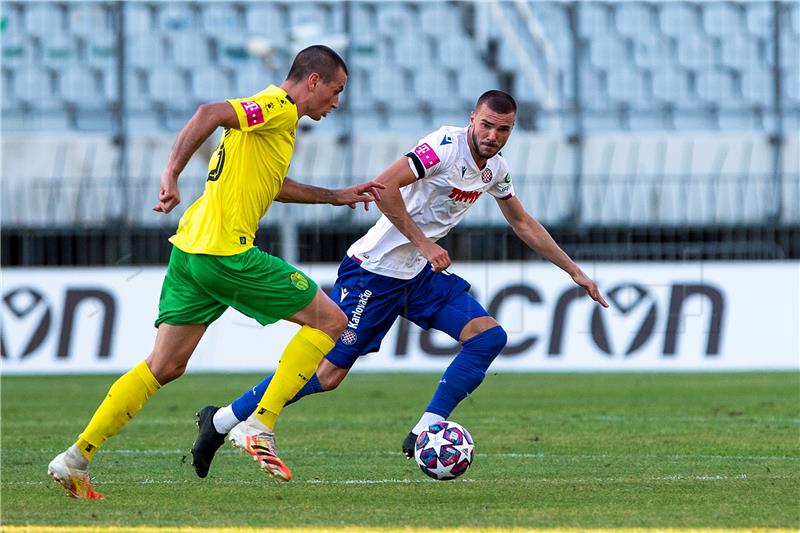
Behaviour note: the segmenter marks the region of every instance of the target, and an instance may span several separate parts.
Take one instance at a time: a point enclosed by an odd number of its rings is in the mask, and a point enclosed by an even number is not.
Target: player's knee
[[[498,354],[506,347],[508,340],[508,336],[506,331],[499,325],[485,332],[489,339],[489,344],[494,355]]]
[[[492,358],[496,357],[505,347],[508,341],[508,337],[506,331],[499,325],[482,332],[469,340],[474,340],[473,345],[477,344],[477,348],[486,355]]]
[[[182,376],[186,369],[186,363],[178,363],[160,358],[152,357],[148,361],[148,365],[153,375],[159,383],[159,384],[164,385]]]

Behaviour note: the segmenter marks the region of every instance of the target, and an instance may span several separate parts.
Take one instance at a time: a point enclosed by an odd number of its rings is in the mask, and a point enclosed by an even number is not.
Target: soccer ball
[[[449,421],[444,421],[432,424],[417,437],[414,451],[415,459],[423,473],[436,480],[446,480],[453,479],[463,474],[468,468],[473,460],[474,450],[474,442],[468,431],[459,424]]]

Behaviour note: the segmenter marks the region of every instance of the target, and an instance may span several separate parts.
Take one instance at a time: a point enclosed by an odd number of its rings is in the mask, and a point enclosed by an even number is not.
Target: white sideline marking
[[[795,424],[800,425],[800,418],[794,417],[789,418],[781,417],[762,417],[744,413],[737,416],[730,416],[723,414],[716,416],[633,416],[613,415],[579,416],[573,420],[577,421],[620,422],[649,422],[660,423],[669,421],[705,423],[718,422],[762,422]],[[138,424],[140,428],[148,425],[157,426],[179,426],[194,423],[194,418],[181,417],[155,417],[142,419]],[[81,427],[86,424],[86,419],[59,419],[48,423],[49,427]],[[42,423],[32,420],[18,420],[10,422],[5,422],[7,426],[17,428],[34,427],[39,428]],[[319,419],[309,416],[292,416],[296,422],[306,422],[313,423]],[[478,416],[472,420],[485,422],[489,424],[496,423],[498,419]],[[536,417],[542,420],[561,419],[565,416],[548,416],[543,414]]]
[[[589,484],[593,483],[606,484],[653,482],[670,482],[693,481],[712,482],[746,480],[750,479],[747,474],[727,475],[695,475],[673,474],[672,475],[637,478],[633,477],[567,478],[533,478],[525,480],[515,479],[502,479],[484,480],[466,479],[455,481],[455,483],[484,483],[499,484],[524,482],[548,484]],[[263,481],[239,480],[232,481],[218,480],[160,480],[150,479],[125,481],[119,480],[104,480],[99,476],[92,480],[101,487],[105,485],[210,485],[239,486],[261,486],[275,482],[267,478]],[[361,479],[331,480],[311,479],[297,482],[312,485],[360,485],[438,483],[434,480],[424,479]],[[45,486],[53,482],[43,481],[13,481],[1,483],[4,486]],[[768,476],[768,479],[796,479],[792,476]]]
[[[637,455],[627,454],[558,454],[526,452],[483,452],[479,450],[480,456],[485,457],[529,459],[547,460],[562,459],[572,460],[577,459],[648,459],[665,460],[702,459],[711,460],[734,461],[768,460],[775,461],[800,461],[800,456],[737,455],[674,454],[670,455],[644,454]],[[355,455],[362,456],[393,456],[399,458],[403,457],[399,452],[378,450],[348,453],[335,451],[313,451],[305,449],[291,448],[281,448],[282,452],[288,450],[294,455],[303,456],[344,457]],[[190,453],[189,449],[106,449],[102,450],[102,454],[156,456],[187,455],[187,460]],[[0,454],[14,454],[31,453],[31,450],[13,448],[0,448]],[[59,454],[64,449],[40,449],[35,452],[43,454]],[[237,455],[237,451],[233,449],[223,448],[216,455]]]

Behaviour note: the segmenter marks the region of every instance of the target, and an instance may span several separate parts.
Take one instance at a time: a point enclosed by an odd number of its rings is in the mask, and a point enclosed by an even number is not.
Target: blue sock
[[[506,344],[507,340],[507,334],[500,325],[476,335],[462,343],[462,349],[445,371],[426,411],[437,414],[447,419],[458,404],[478,387],[483,380],[487,369]]]
[[[244,393],[231,404],[234,415],[241,421],[246,420],[255,410],[258,404],[265,392],[273,376],[269,375],[261,382],[251,389]],[[314,374],[306,383],[303,387],[291,400],[285,404],[288,405],[297,401],[304,396],[324,391],[316,374]]]

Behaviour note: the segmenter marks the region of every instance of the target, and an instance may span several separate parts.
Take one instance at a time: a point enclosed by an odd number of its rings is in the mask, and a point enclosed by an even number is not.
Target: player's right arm
[[[177,182],[179,176],[194,153],[213,132],[217,127],[232,128],[239,128],[240,123],[236,113],[231,103],[225,102],[201,104],[193,116],[180,132],[172,149],[166,167],[161,175],[159,197],[158,203],[152,210],[159,212],[168,213],[180,203],[180,195]]]
[[[416,224],[408,213],[407,208],[400,192],[400,188],[415,182],[417,178],[412,171],[407,157],[402,157],[396,161],[382,172],[374,181],[386,187],[381,191],[380,199],[376,199],[376,204],[381,211],[398,230],[408,239],[431,264],[435,272],[442,271],[449,267],[451,262],[447,251],[428,238]]]

